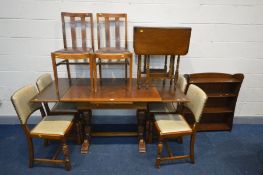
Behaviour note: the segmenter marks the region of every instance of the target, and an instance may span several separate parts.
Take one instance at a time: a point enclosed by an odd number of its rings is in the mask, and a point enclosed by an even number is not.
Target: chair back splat
[[[187,99],[188,97],[190,101],[189,102],[184,104],[184,106],[185,106],[191,110],[195,117],[195,121],[198,122],[199,122],[202,114],[205,103],[207,99],[207,96],[205,92],[197,86],[192,84],[189,87],[189,88],[186,95],[187,95]]]
[[[41,103],[31,103],[30,100],[35,96],[39,93],[38,92],[35,86],[31,85],[29,85],[22,88],[15,92],[13,96],[12,95],[11,100],[14,106],[18,116],[21,123],[22,124],[26,124],[29,117],[33,112],[41,108],[43,108],[42,107]]]
[[[69,47],[70,43],[73,49],[79,48],[86,49],[87,47],[94,48],[93,27],[93,18],[92,13],[77,13],[61,12],[62,30],[63,34],[63,38],[64,48],[66,49],[71,47]],[[80,35],[78,32],[80,29]],[[67,36],[68,33],[71,36]],[[70,42],[71,39],[71,44]]]

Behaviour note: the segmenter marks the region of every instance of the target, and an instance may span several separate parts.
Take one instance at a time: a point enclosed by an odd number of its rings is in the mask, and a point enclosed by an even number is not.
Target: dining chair
[[[192,127],[188,124],[183,115],[179,114],[155,114],[154,119],[155,127],[157,131],[159,137],[159,141],[157,150],[156,167],[160,169],[160,164],[162,161],[166,161],[190,158],[191,162],[194,163],[194,146],[196,134],[196,130],[202,115],[203,109],[207,99],[207,95],[202,89],[195,85],[191,84],[188,89],[186,96],[190,101],[184,104],[184,107],[188,108],[193,114],[195,119],[195,122]],[[186,155],[179,155],[175,156],[167,142],[169,139],[173,139],[184,136],[190,136],[190,153]],[[167,150],[168,156],[162,156],[163,148],[164,143]]]
[[[160,114],[175,113],[179,112],[178,105],[179,104],[175,102],[163,103],[157,102],[155,103],[149,103],[147,112],[148,118],[146,124],[146,138],[147,142],[151,143],[152,141],[153,130],[152,132],[153,125],[152,119],[153,120],[155,114]],[[184,75],[179,75],[178,80],[176,86],[176,88],[184,93],[186,93],[187,81]]]
[[[81,129],[80,115],[76,107],[75,103],[63,102],[56,102],[50,110],[49,103],[45,102],[44,101],[43,105],[47,114],[50,115],[66,114],[70,114],[75,116],[75,122],[74,126],[76,127],[76,133],[77,137],[75,137],[78,144],[80,144],[81,143],[83,139]],[[51,74],[47,73],[46,73],[44,74],[43,74],[37,79],[36,84],[38,91],[40,92],[44,90],[49,86],[50,86],[53,81],[52,80]]]
[[[129,73],[130,81],[132,78],[132,69],[133,55],[128,49],[128,29],[127,14],[122,13],[118,14],[102,13],[97,13],[97,28],[98,50],[95,51],[95,58],[99,58],[97,64],[99,67],[99,75],[102,79],[102,65],[116,65],[125,64],[125,79],[128,75],[127,68],[129,64]]]
[[[69,153],[68,146],[66,143],[67,137],[73,125],[74,115],[46,115],[41,103],[35,103],[31,102],[31,99],[38,94],[37,88],[32,85],[28,85],[18,90],[11,96],[11,100],[20,121],[20,123],[23,129],[28,143],[29,157],[29,167],[31,168],[34,163],[39,163],[60,164],[64,164],[66,170],[71,170],[71,165],[69,157]],[[38,138],[52,140],[60,140],[62,144],[52,158],[49,159],[45,158],[35,158],[33,142],[33,138]],[[27,123],[32,113],[38,110],[40,110],[41,115],[43,119],[32,129],[30,129]],[[61,150],[63,153],[65,159],[57,159]]]
[[[92,13],[79,13],[61,12],[63,39],[64,48],[60,50],[55,51],[51,53],[53,69],[54,71],[54,77],[56,85],[56,91],[59,98],[58,81],[57,66],[61,65],[66,64],[68,77],[71,83],[71,78],[70,65],[90,65],[90,76],[92,87],[93,89],[93,54],[94,48],[93,25],[93,17]],[[63,60],[57,62],[56,59]],[[70,62],[71,59],[75,62]]]

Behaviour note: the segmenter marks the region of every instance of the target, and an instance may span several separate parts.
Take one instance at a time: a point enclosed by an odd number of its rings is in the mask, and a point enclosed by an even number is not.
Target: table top
[[[179,90],[179,88],[174,89],[174,86],[169,86],[169,82],[163,87],[162,81],[156,82],[147,88],[143,87],[139,89],[137,87],[137,79],[134,79],[130,82],[120,78],[107,78],[97,82],[98,83],[96,92],[92,91],[90,84],[90,79],[84,78],[75,79],[71,79],[71,84],[68,78],[58,78],[59,85],[60,99],[56,94],[55,87],[55,83],[53,82],[46,88],[31,100],[34,102],[56,102],[60,101],[67,102],[104,102],[111,103],[138,102],[183,102],[188,101],[184,93]]]
[[[190,42],[191,32],[191,28],[187,27],[149,27],[135,26],[134,29],[134,50],[137,55],[186,55],[188,52]]]

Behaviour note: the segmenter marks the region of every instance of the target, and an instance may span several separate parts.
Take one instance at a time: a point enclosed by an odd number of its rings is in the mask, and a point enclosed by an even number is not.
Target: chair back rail
[[[127,28],[127,14],[117,14],[101,13],[97,13],[97,25],[98,45],[98,49],[102,48],[100,47],[112,47],[114,46],[111,46],[111,40],[115,40],[115,47],[120,48],[121,46],[121,41],[122,39],[124,40],[124,46],[127,50],[128,45],[127,33],[128,29]],[[105,35],[105,44],[102,44],[103,34]],[[111,27],[115,28],[115,32],[113,33],[111,33]],[[124,38],[123,39],[122,37],[121,32],[124,31]],[[122,23],[124,23],[124,27],[123,28]],[[115,38],[111,38],[112,35]],[[113,35],[110,34],[115,34],[115,36]]]
[[[67,26],[66,24],[68,23],[70,27],[71,41],[72,48],[74,49],[78,47],[78,42],[77,32],[79,28],[81,31],[81,47],[84,49],[89,47],[93,49],[94,49],[94,45],[93,28],[93,17],[92,13],[75,13],[65,12],[61,12],[62,27],[63,37],[64,49],[68,48],[68,40],[66,32],[67,30]],[[90,35],[90,44],[87,43],[88,37],[88,31]]]

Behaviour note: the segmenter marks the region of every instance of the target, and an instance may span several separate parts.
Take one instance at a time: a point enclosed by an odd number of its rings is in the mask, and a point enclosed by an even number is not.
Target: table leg
[[[83,117],[84,133],[84,140],[82,144],[81,150],[81,154],[87,154],[88,152],[91,139],[90,134],[91,136],[91,118],[92,114],[91,110],[90,110],[83,112]]]
[[[148,112],[147,112],[146,127],[146,142],[148,143],[152,143],[152,139],[153,125],[153,114],[152,114]]]
[[[138,128],[138,132],[139,148],[139,152],[146,152],[146,147],[144,137],[145,120],[146,116],[146,111],[144,110],[138,110],[137,113]]]

